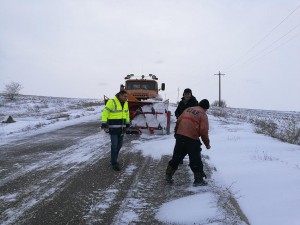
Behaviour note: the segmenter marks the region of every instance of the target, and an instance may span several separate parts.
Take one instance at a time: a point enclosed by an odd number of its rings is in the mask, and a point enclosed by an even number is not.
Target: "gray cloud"
[[[21,82],[27,94],[74,97],[95,97],[115,94],[125,75],[131,73],[139,75],[152,73],[158,76],[160,82],[166,83],[166,92],[162,95],[176,102],[178,89],[191,88],[198,99],[204,97],[213,101],[218,99],[218,77],[213,75],[219,71],[226,74],[222,79],[222,95],[228,104],[233,107],[264,108],[288,110],[300,110],[293,102],[295,95],[299,96],[299,62],[300,42],[297,38],[259,59],[253,62],[248,61],[300,22],[300,9],[296,12],[267,38],[245,56],[246,52],[295,8],[299,4],[296,0],[258,1],[198,1],[194,0],[182,1],[140,1],[136,0],[120,1],[33,1],[2,1],[0,9],[0,45],[1,53],[0,72],[1,82],[16,81]],[[299,27],[277,43],[282,44],[294,35],[300,32]],[[258,82],[249,84],[249,79]],[[240,56],[244,57],[236,63]]]

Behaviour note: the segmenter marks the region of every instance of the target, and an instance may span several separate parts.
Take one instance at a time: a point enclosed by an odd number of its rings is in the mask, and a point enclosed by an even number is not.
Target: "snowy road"
[[[99,149],[108,149],[100,147],[105,144],[97,141],[98,137],[94,135],[97,128],[97,123],[83,123],[83,124],[72,126],[52,132],[41,134],[22,140],[2,146],[0,146],[1,150],[0,166],[1,176],[0,191],[2,196],[0,210],[1,208],[1,214],[0,218],[1,224],[8,224],[15,223],[17,219],[22,223],[21,217],[28,218],[28,210],[38,208],[40,204],[60,191],[74,175],[88,164],[93,163],[100,158]],[[78,158],[78,153],[83,156]],[[10,197],[11,201],[7,201]]]
[[[150,224],[166,224],[157,220],[155,215],[162,204],[170,200],[197,193],[212,191],[210,186],[206,187],[191,187],[192,179],[185,175],[191,172],[185,163],[178,172],[176,184],[170,186],[164,182],[164,171],[170,156],[164,156],[159,160],[143,156],[141,152],[132,150],[134,136],[125,136],[124,145],[121,151],[120,160],[122,169],[119,173],[111,170],[109,162],[110,157],[109,144],[109,136],[98,129],[99,125],[96,121],[75,125],[54,131],[38,135],[12,143],[0,146],[0,173],[1,177],[0,188],[0,224],[4,225],[11,224]],[[240,217],[236,215],[227,215],[231,221],[240,224]],[[219,217],[210,223],[222,224]]]

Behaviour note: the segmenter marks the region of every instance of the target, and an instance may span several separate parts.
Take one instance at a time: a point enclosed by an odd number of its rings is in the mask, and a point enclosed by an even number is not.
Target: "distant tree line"
[[[227,107],[226,101],[224,100],[220,100],[220,102],[217,100],[215,100],[212,104],[211,102],[211,106],[213,106],[225,108]]]

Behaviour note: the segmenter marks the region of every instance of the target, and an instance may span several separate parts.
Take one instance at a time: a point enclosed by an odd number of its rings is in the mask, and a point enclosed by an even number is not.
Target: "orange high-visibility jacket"
[[[201,137],[201,139],[205,145],[207,147],[210,143],[208,132],[209,128],[208,118],[206,113],[203,108],[199,106],[194,106],[196,107],[191,107],[184,110],[184,111],[179,117],[176,123],[175,129],[175,133],[178,134],[197,140]]]

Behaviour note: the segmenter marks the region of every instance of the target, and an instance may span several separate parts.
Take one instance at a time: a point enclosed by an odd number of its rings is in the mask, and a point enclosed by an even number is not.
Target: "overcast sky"
[[[221,77],[222,83],[222,97],[230,107],[234,107],[300,111],[300,79],[300,0],[183,0],[179,1],[171,0],[125,0],[113,1],[91,0],[87,1],[79,0],[31,0],[25,1],[9,0],[0,0],[0,91],[4,90],[4,85],[15,80],[23,85],[22,94],[68,97],[102,98],[104,94],[111,97],[119,90],[120,84],[124,83],[125,75],[132,73],[139,75],[152,73],[158,76],[160,82],[166,83],[166,90],[162,95],[174,102],[180,98],[184,89],[190,87],[198,100],[206,98],[212,102],[219,99],[219,78],[215,75],[220,71],[225,75]]]

